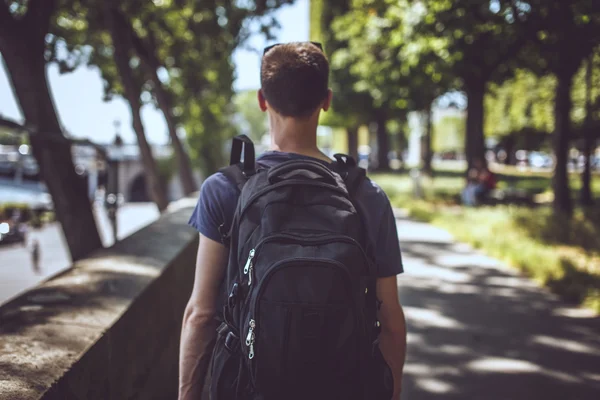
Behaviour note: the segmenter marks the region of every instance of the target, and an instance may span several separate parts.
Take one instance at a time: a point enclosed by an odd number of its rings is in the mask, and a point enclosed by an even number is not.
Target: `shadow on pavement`
[[[437,241],[432,233],[432,242],[401,240],[406,273],[399,277],[399,294],[406,313],[409,339],[407,361],[404,378],[403,400],[452,399],[494,399],[519,400],[523,399],[592,400],[600,399],[600,318],[588,316],[580,310],[569,309],[567,305],[526,279],[467,247],[443,240]],[[412,222],[402,221],[404,230],[410,230]]]

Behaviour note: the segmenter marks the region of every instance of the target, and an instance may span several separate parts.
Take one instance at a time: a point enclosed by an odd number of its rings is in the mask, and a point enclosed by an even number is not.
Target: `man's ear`
[[[328,89],[327,97],[326,98],[323,104],[322,110],[323,109],[324,111],[328,111],[329,107],[330,109],[333,93],[331,89]]]
[[[266,112],[268,107],[267,108],[267,103],[261,88],[258,91],[258,101],[261,111]]]

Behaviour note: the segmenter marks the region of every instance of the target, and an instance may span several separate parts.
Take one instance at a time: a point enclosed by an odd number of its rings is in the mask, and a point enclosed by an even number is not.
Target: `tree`
[[[541,22],[541,27],[536,44],[537,53],[531,52],[538,60],[543,60],[547,71],[554,74],[557,80],[555,100],[555,119],[554,140],[553,144],[556,161],[553,179],[554,205],[555,212],[560,214],[571,215],[573,210],[567,170],[568,155],[572,126],[571,120],[572,104],[572,90],[574,78],[584,59],[590,54],[600,38],[600,4],[591,0],[580,0],[569,2],[557,0],[540,1],[535,8],[536,16]],[[572,45],[577,42],[577,46]]]
[[[365,95],[363,98],[368,101],[368,110],[370,115],[367,121],[374,123],[376,127],[377,147],[377,170],[389,170],[388,154],[390,149],[390,143],[387,128],[387,124],[391,117],[390,113],[398,96],[398,87],[390,87],[389,70],[399,70],[397,61],[392,53],[395,49],[387,49],[381,37],[385,32],[389,32],[391,26],[380,13],[384,12],[381,4],[373,5],[372,9],[359,1],[354,1],[350,10],[334,19],[331,25],[336,42],[345,44],[332,54],[332,64],[334,71],[343,72],[338,74],[352,84],[351,89],[356,92]]]
[[[18,135],[2,125],[2,118],[0,114],[0,145],[13,146],[17,146],[23,143],[23,138]]]
[[[463,150],[465,131],[465,117],[448,115],[439,119],[433,128],[435,134],[432,141],[433,143],[433,149],[437,152],[457,152]]]
[[[511,62],[515,60],[521,49],[536,33],[535,25],[530,22],[531,7],[526,1],[508,0],[494,0],[490,2],[480,2],[469,0],[446,1],[442,0],[430,0],[425,2],[414,2],[405,14],[405,18],[416,20],[411,29],[410,42],[414,42],[417,56],[433,51],[439,55],[439,59],[452,71],[453,76],[460,79],[460,86],[467,95],[468,103],[465,144],[465,151],[469,167],[476,158],[485,163],[484,151],[485,149],[483,131],[484,117],[484,97],[487,84],[491,81],[503,81],[512,70]]]
[[[373,118],[377,124],[378,145],[380,149],[378,156],[379,165],[388,168],[389,137],[386,128],[387,121],[397,115],[404,119],[409,110],[425,111],[429,116],[434,100],[450,86],[450,76],[445,72],[438,54],[432,51],[424,52],[415,58],[408,39],[410,26],[405,19],[405,14],[409,7],[409,2],[394,2],[385,0],[373,1],[353,1],[350,11],[335,20],[332,26],[338,40],[345,41],[347,47],[337,50],[333,57],[333,65],[349,72],[354,80],[354,90],[368,94],[373,105]],[[428,123],[424,143],[423,159],[425,172],[431,173],[431,124]]]
[[[234,0],[215,0],[200,2],[188,0],[164,5],[162,12],[148,14],[153,18],[144,20],[142,28],[155,31],[159,57],[165,60],[165,67],[169,76],[169,85],[176,99],[177,104],[174,108],[174,112],[179,119],[186,133],[192,159],[200,164],[206,174],[214,172],[223,165],[224,157],[223,149],[227,138],[234,134],[235,128],[232,122],[234,113],[232,84],[234,77],[230,54],[254,32],[250,29],[256,25],[258,32],[270,37],[272,29],[277,26],[276,21],[269,14],[283,5],[294,3],[289,0],[262,0],[241,2]],[[258,24],[250,24],[251,20]]]
[[[358,132],[361,125],[368,123],[373,113],[372,100],[368,93],[356,91],[354,87],[356,80],[343,63],[330,62],[331,75],[330,86],[333,91],[332,107],[329,112],[322,114],[320,123],[327,126],[344,128],[346,131],[348,147],[348,154],[358,160]],[[336,18],[344,15],[350,10],[351,0],[344,0],[325,4],[325,0],[310,0],[310,39],[322,43],[327,56],[332,62],[335,52],[348,46],[348,41],[340,38],[330,27]]]
[[[266,114],[260,111],[258,104],[258,95],[257,90],[248,90],[236,94],[233,101],[235,106],[236,112],[239,117],[241,128],[241,132],[246,134],[258,143],[268,131],[268,124]]]
[[[157,103],[165,118],[171,143],[173,148],[178,167],[181,182],[183,190],[186,195],[196,191],[197,187],[194,177],[189,157],[177,133],[177,123],[173,111],[173,101],[172,96],[159,78],[157,71],[165,65],[160,61],[153,45],[158,41],[153,36],[152,31],[148,31],[149,43],[148,43],[136,33],[127,17],[121,12],[115,12],[115,23],[120,25],[120,30],[126,32],[136,53],[140,58],[144,69],[152,86],[151,90],[154,94]]]
[[[100,70],[104,85],[104,100],[110,100],[116,95],[122,96],[130,106],[133,129],[136,135],[145,172],[146,188],[148,195],[162,212],[168,204],[165,188],[160,183],[157,166],[150,147],[146,139],[140,112],[143,103],[141,98],[150,96],[140,65],[139,58],[134,56],[132,41],[127,31],[119,21],[120,7],[109,1],[100,3],[95,1],[65,0],[51,29],[51,34],[48,40],[50,44],[49,52],[51,59],[59,64],[61,73],[69,73],[84,64],[97,66]]]
[[[104,0],[102,3],[106,27],[111,37],[111,41],[114,48],[113,55],[125,97],[130,105],[133,123],[133,128],[136,135],[142,158],[148,190],[151,197],[161,212],[167,208],[168,202],[164,188],[160,182],[157,165],[152,154],[152,150],[146,138],[140,111],[142,106],[140,85],[130,65],[132,49],[131,37],[119,21],[119,10],[112,0]]]
[[[596,66],[597,52],[589,54],[585,69],[585,119],[583,125],[583,153],[585,161],[584,168],[581,178],[582,180],[581,197],[580,201],[583,206],[592,206],[594,203],[591,187],[591,157],[593,153],[596,141],[593,123],[595,118],[594,112],[598,107],[594,107],[594,103],[600,100],[600,95],[594,99],[594,67]]]
[[[72,259],[77,261],[102,245],[88,197],[85,183],[75,173],[69,141],[64,138],[59,120],[50,94],[45,72],[47,60],[46,37],[50,29],[50,25],[58,4],[57,0],[31,0],[26,3],[19,1],[0,2],[0,49],[13,91],[25,120],[25,124],[31,132],[30,142],[42,176],[53,199],[57,219],[61,224]]]
[[[131,1],[120,4],[119,13],[133,30],[126,29],[128,24],[121,24],[121,28],[128,31],[129,35],[125,34],[135,52],[130,53],[130,63],[144,103],[152,103],[166,111],[171,138],[176,154],[184,152],[173,136],[173,127],[177,125],[184,131],[189,145],[190,158],[208,174],[217,170],[223,163],[224,139],[235,134],[231,119],[233,108],[231,102],[232,97],[233,67],[230,59],[233,50],[250,35],[249,20],[266,14],[280,6],[293,2],[288,0],[246,2],[214,0],[207,3],[188,0],[156,4],[140,1]],[[89,45],[94,49],[86,62],[100,66],[105,81],[106,98],[124,93],[117,69],[112,59],[112,45],[102,33],[104,28],[94,19],[89,20],[85,14],[93,15],[98,6],[92,7],[93,3],[86,3],[88,9],[77,14],[77,7],[64,7],[66,26],[62,29],[68,29],[68,45],[75,44],[82,47]],[[261,21],[258,25],[261,32],[269,33],[276,22],[272,19]],[[72,32],[81,19],[95,29],[85,29],[81,32]],[[156,82],[157,77],[161,82],[166,93],[160,91],[160,86]],[[72,1],[81,8],[86,8],[77,0]],[[161,67],[153,69],[157,62],[162,63]],[[173,122],[169,122],[169,116],[173,116]]]
[[[516,69],[513,77],[500,84],[490,84],[485,99],[485,119],[484,130],[486,135],[500,137],[529,129],[550,134],[554,131],[554,100],[556,84],[556,78],[552,75],[537,76],[534,72],[524,69]]]

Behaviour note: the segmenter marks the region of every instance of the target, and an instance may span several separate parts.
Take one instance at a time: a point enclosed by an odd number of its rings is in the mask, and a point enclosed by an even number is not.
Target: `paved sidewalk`
[[[562,302],[513,270],[465,245],[455,243],[449,234],[430,225],[399,218],[398,227],[406,272],[399,277],[399,293],[407,316],[408,332],[408,352],[403,388],[403,400],[453,399],[470,400],[600,400],[600,319],[585,310],[576,309]]]

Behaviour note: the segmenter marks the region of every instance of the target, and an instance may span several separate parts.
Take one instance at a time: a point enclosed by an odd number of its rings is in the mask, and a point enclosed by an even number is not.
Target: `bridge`
[[[46,192],[45,185],[40,182],[39,167],[28,146],[24,145],[18,146],[0,145],[0,185],[10,185],[12,193],[16,195],[17,191],[29,191],[32,199],[37,192]],[[124,202],[143,202],[150,201],[146,188],[145,169],[140,154],[139,147],[135,144],[116,145],[111,144],[100,145],[106,152],[109,159],[118,163],[118,186]],[[97,191],[105,186],[108,167],[93,147],[81,145],[72,145],[72,151],[76,173],[88,182],[88,194],[91,200],[96,197]],[[171,176],[168,181],[167,190],[167,195],[170,200],[181,198],[183,193],[177,176]],[[153,145],[152,149],[155,160],[159,161],[169,159],[172,155],[172,150],[170,146]],[[38,206],[39,200],[30,200],[25,196],[24,201]],[[41,206],[45,208],[50,206],[46,204]]]

